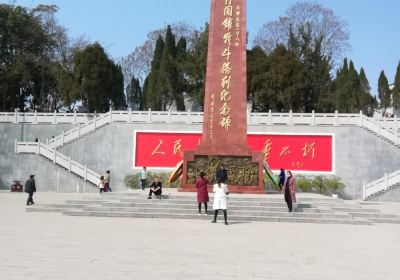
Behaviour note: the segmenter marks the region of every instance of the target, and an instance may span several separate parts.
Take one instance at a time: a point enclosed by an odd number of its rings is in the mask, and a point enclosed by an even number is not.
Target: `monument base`
[[[221,164],[228,170],[228,185],[230,193],[264,193],[263,182],[263,166],[262,162],[263,154],[260,152],[253,152],[247,147],[240,148],[230,152],[225,150],[221,147],[213,147],[213,149],[205,149],[200,146],[196,151],[184,151],[184,158],[182,182],[180,191],[189,192],[193,192],[197,190],[194,186],[195,182],[198,177],[200,172],[204,172],[211,186],[216,183],[215,174]],[[212,191],[212,186],[209,190]]]

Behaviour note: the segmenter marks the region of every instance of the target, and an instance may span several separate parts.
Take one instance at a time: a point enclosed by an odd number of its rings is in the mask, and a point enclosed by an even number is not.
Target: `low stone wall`
[[[359,127],[283,126],[249,126],[248,131],[253,132],[311,133],[335,133],[335,164],[336,176],[340,177],[346,186],[345,191],[346,198],[362,198],[362,184],[382,177],[385,172],[389,173],[399,169],[398,158],[400,158],[400,149],[367,131]],[[133,167],[134,130],[181,131],[201,131],[202,125],[186,124],[137,124],[113,123],[59,149],[63,153],[82,164],[87,164],[88,168],[102,174],[108,169],[111,170],[112,180],[111,184],[114,190],[124,190],[123,178],[127,175],[136,172]],[[20,124],[0,124],[0,186],[5,189],[10,187],[12,180],[19,179],[24,181],[31,172],[37,174],[37,181],[42,190],[49,191],[62,191],[75,192],[79,187],[79,191],[94,191],[93,184],[83,184],[83,180],[59,167],[55,167],[52,163],[37,155],[14,155],[14,138],[21,138],[22,129],[25,142],[32,141],[39,135],[43,140],[71,127],[67,125],[26,125],[22,128]]]

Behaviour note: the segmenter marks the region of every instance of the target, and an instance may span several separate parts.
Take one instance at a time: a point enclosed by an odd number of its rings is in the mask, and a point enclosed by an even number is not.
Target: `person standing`
[[[222,181],[220,182],[225,184],[228,180],[228,174],[226,169],[224,167],[222,163],[216,172],[216,181],[221,180],[219,181]]]
[[[295,180],[290,170],[286,172],[286,177],[284,185],[284,197],[288,207],[290,213],[293,209],[293,203],[296,203],[295,188]]]
[[[110,186],[110,170],[107,170],[106,173],[105,177],[104,175],[105,186],[104,190],[105,192],[109,191],[112,192],[112,190]]]
[[[195,187],[197,188],[198,211],[198,215],[201,215],[201,204],[204,203],[205,213],[205,215],[208,215],[207,210],[208,206],[207,204],[209,201],[209,197],[207,188],[208,182],[209,181],[205,178],[205,174],[204,172],[200,172],[199,176],[200,177],[196,179]]]
[[[285,180],[285,171],[282,167],[280,170],[279,179],[279,185],[278,183],[280,190],[281,192],[283,187],[284,186]]]
[[[140,173],[140,175],[141,187],[144,192],[146,184],[147,176],[147,169],[145,165]]]
[[[100,179],[99,183],[97,185],[98,189],[99,187],[100,194],[104,191],[105,185],[105,183],[104,176],[101,176]]]
[[[150,190],[149,192],[148,199],[152,199],[152,195],[153,193],[161,198],[162,192],[162,184],[159,180],[158,177],[156,177],[150,186]]]
[[[225,225],[228,225],[227,218],[227,202],[229,191],[227,185],[222,183],[220,179],[219,179],[215,185],[213,186],[214,198],[213,206],[214,212],[214,217],[213,221],[210,222],[215,223],[216,223],[219,210],[223,210],[224,215]]]
[[[25,186],[25,192],[28,193],[28,197],[26,205],[31,205],[35,204],[33,201],[33,193],[36,192],[36,188],[35,184],[34,175],[30,175],[28,180],[26,181]]]

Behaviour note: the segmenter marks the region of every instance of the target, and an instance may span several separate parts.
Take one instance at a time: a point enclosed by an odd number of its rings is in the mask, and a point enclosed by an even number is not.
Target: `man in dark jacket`
[[[222,184],[223,183],[226,183],[228,180],[228,176],[227,171],[222,164],[221,164],[219,168],[216,172],[216,181],[220,180]]]
[[[161,199],[162,189],[162,184],[157,177],[156,177],[153,182],[150,186],[150,189],[148,199],[152,199],[152,195],[153,193]]]
[[[34,175],[30,175],[30,178],[26,181],[25,186],[25,192],[29,194],[28,199],[26,205],[30,205],[35,204],[33,201],[33,193],[36,192],[36,188],[34,179]]]
[[[285,171],[282,167],[280,170],[279,179],[279,186],[281,192],[285,181]]]

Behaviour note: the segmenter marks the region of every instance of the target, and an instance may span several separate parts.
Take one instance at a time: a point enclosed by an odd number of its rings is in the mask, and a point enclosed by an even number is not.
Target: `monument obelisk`
[[[222,164],[228,171],[228,184],[232,192],[262,192],[262,153],[253,153],[247,143],[247,89],[246,46],[246,0],[211,0],[211,6],[205,91],[203,129],[201,142],[194,151],[185,151],[184,156],[184,161],[182,183],[183,190],[193,188],[193,182],[198,172],[205,171],[211,182],[215,176],[215,169]]]

